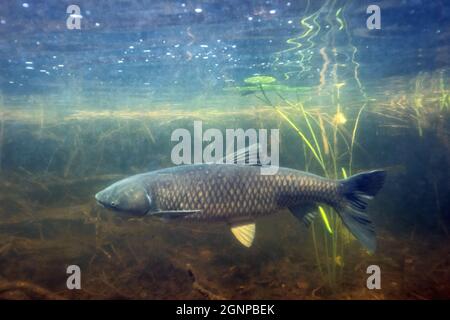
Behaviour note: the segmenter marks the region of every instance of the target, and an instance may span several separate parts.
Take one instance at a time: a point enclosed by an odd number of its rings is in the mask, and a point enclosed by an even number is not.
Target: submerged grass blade
[[[314,131],[308,119],[308,115],[305,111],[303,104],[300,101],[299,105],[303,114],[308,127],[310,131],[310,133],[313,138],[314,142],[316,146],[316,150],[320,158],[320,160],[322,163],[323,164],[324,162],[320,146],[317,139]]]
[[[321,165],[321,166],[324,170],[325,174],[327,174],[325,165],[322,154],[320,145],[318,142],[318,140],[311,124],[308,117],[311,117],[314,121],[318,121],[312,117],[312,115],[307,112],[304,108],[303,104],[299,101],[296,105],[290,102],[278,93],[276,94],[285,102],[292,107],[293,107],[302,112],[304,118],[309,130],[311,136],[312,136],[315,146],[315,148],[313,148],[311,143],[308,141],[311,150],[314,154],[317,160]]]
[[[325,278],[322,267],[322,262],[321,264],[320,257],[317,242],[317,240],[315,230],[315,225],[313,220],[312,225],[311,232],[312,236],[314,249],[316,261],[319,271],[320,274],[322,278]]]
[[[325,225],[327,230],[330,234],[333,234],[333,230],[331,228],[330,223],[326,214],[325,211],[322,206],[318,206],[321,217],[324,222]]]
[[[325,172],[327,171],[325,166],[319,155],[309,140],[305,135],[291,119],[283,112],[277,107],[275,107],[275,109],[287,122],[297,133],[308,147],[313,154],[315,158],[319,163],[321,167],[324,171]]]
[[[322,144],[324,149],[325,156],[329,154],[329,147],[328,140],[322,116],[320,114],[318,115],[319,121],[319,125],[321,133],[322,140]]]
[[[357,115],[355,122],[354,128],[353,128],[351,141],[350,148],[349,170],[349,172],[350,176],[351,175],[353,162],[353,151],[356,137],[356,133],[358,128],[359,122],[362,112],[365,108],[366,107],[366,103],[364,103],[362,107],[360,109]]]
[[[346,179],[347,179],[348,176],[346,171],[344,167],[341,168],[343,178]]]

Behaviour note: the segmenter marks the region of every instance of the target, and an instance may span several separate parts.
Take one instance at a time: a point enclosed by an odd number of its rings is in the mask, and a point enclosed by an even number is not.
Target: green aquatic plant
[[[252,76],[244,79],[244,82],[249,85],[239,87],[235,87],[242,95],[246,95],[251,94],[258,91],[264,92],[267,90],[272,90],[270,91],[282,89],[282,87],[278,85],[273,85],[273,83],[277,81],[274,77],[270,76],[256,75],[257,76]]]
[[[244,78],[244,82],[248,84],[256,85],[269,84],[273,83],[277,81],[276,78],[275,78],[271,76],[266,76],[259,75],[255,76],[249,77],[245,79]]]
[[[439,102],[440,110],[442,111],[445,110],[443,109],[448,110],[450,106],[450,94],[449,90],[445,88],[445,83],[444,79],[443,72],[440,73],[439,84]]]
[[[303,31],[299,36],[289,38],[286,42],[290,47],[275,53],[275,68],[294,69],[283,72],[285,80],[290,80],[295,74],[299,77],[309,76],[308,71],[313,69],[319,57],[323,63],[320,73],[319,85],[300,88],[289,84],[283,85],[276,83],[255,83],[249,91],[265,104],[273,108],[279,116],[298,136],[302,144],[306,171],[318,171],[326,177],[334,179],[344,179],[353,172],[354,155],[361,118],[367,107],[369,99],[359,78],[359,63],[355,60],[358,50],[352,43],[344,13],[345,6],[337,7],[337,1],[328,1],[319,9],[299,20]],[[343,225],[341,220],[333,208],[326,206],[317,206],[318,218],[311,224],[311,234],[317,266],[324,281],[331,289],[336,289],[340,282],[345,264],[345,248],[353,238]],[[350,84],[357,88],[362,99],[361,104],[355,108],[346,107],[342,98]],[[329,101],[326,107],[314,108],[309,103],[312,96],[326,97]],[[353,74],[353,83],[350,78],[340,79],[338,71],[345,67],[343,74]],[[340,55],[344,55],[351,64],[342,65],[337,58]],[[341,41],[345,38],[348,44],[336,47],[337,38]],[[295,93],[296,99],[291,98],[288,93]],[[308,1],[306,13],[310,9]]]
[[[338,149],[339,140],[346,140],[343,144],[345,148],[342,153],[353,153],[353,147],[355,143],[360,112],[352,129],[353,133],[350,137],[343,124],[337,125],[333,118],[335,116],[307,110],[301,101],[297,103],[290,103],[290,105],[295,107],[294,110],[298,110],[301,117],[298,121],[293,119],[298,117],[289,115],[285,108],[278,106],[274,107],[277,112],[286,122],[298,134],[305,146],[305,162],[308,162],[310,158],[309,154],[322,171],[325,176],[332,178],[346,178],[338,175],[338,160],[342,155],[336,153]],[[337,285],[338,277],[336,268],[343,266],[343,252],[342,243],[343,231],[342,224],[335,211],[331,208],[319,205],[317,209],[320,214],[321,219],[323,223],[319,224],[315,221],[311,227],[316,257],[322,274],[332,288]],[[324,232],[321,239],[322,249],[319,248],[317,235],[321,233],[323,229]],[[324,264],[320,258],[320,251],[324,252],[325,260]],[[345,168],[342,168],[341,172],[346,172]]]
[[[419,137],[423,135],[422,125],[423,127],[423,118],[422,114],[423,110],[423,96],[421,93],[423,78],[419,76],[416,78],[415,85],[415,89],[413,99],[413,109],[415,113],[415,118],[417,122],[417,126],[419,134]]]
[[[236,91],[242,95],[247,95],[256,93],[260,92],[262,87],[265,92],[283,92],[298,93],[307,94],[312,91],[312,87],[296,87],[279,84],[261,84],[259,85],[249,85],[232,87],[224,89],[226,91]]]
[[[282,84],[273,76],[261,75],[256,75],[244,79],[243,82],[246,84],[241,86],[236,86],[225,88],[224,91],[229,91],[234,92],[236,91],[240,94],[244,96],[252,94],[261,93],[265,94],[269,92],[276,93],[284,93],[300,95],[309,95],[313,94],[314,87],[306,86],[294,86],[290,85]],[[270,104],[270,102],[264,99],[265,103]]]
[[[353,154],[361,115],[366,105],[364,104],[358,111],[355,121],[350,121],[342,111],[339,103],[334,112],[325,112],[308,108],[300,101],[291,101],[283,96],[279,92],[275,92],[281,102],[276,104],[269,98],[263,88],[259,88],[261,95],[256,97],[273,108],[276,112],[296,133],[304,144],[305,163],[316,164],[322,171],[324,175],[330,178],[338,179],[347,177],[347,169],[343,167],[339,170],[338,159],[345,155],[349,158],[348,171],[351,172]],[[316,259],[320,273],[330,286],[335,289],[339,281],[344,263],[344,246],[352,236],[345,230],[340,219],[334,209],[324,206],[317,206],[322,223],[313,222],[311,229]],[[339,152],[338,145],[345,147]],[[306,170],[313,168],[309,164]],[[353,124],[349,129],[349,123]]]
[[[398,130],[401,128],[405,130],[413,129],[417,131],[419,137],[423,137],[425,132],[440,135],[439,131],[445,130],[445,124],[449,117],[450,95],[450,91],[446,85],[449,76],[446,77],[446,70],[439,70],[441,71],[431,73],[419,72],[416,77],[412,80],[410,88],[397,94],[392,94],[393,96],[389,102],[378,103],[372,112],[385,119],[384,127]]]

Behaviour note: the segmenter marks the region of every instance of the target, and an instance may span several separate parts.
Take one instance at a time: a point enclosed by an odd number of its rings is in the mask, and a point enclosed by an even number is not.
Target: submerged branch
[[[7,292],[14,291],[19,291],[24,292],[28,296],[33,299],[61,300],[66,300],[66,298],[58,294],[52,292],[44,288],[30,282],[24,281],[0,281],[0,294],[3,294]]]

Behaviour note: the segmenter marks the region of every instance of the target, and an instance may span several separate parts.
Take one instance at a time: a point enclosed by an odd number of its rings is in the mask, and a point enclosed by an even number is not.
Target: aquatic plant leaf
[[[235,87],[225,88],[224,91],[228,91],[237,90],[240,94],[245,95],[247,95],[256,92],[260,92],[261,88],[266,91],[292,92],[301,93],[307,93],[313,89],[312,87],[293,87],[284,85],[276,84],[262,84],[258,85],[238,86]]]
[[[260,76],[254,76],[244,79],[244,82],[250,84],[267,84],[272,83],[277,81],[276,78],[275,78],[271,76],[264,76],[258,75]]]
[[[319,211],[326,227],[328,232],[331,234],[333,234],[333,232],[330,225],[329,221],[326,214],[324,210],[320,205],[319,207]]]

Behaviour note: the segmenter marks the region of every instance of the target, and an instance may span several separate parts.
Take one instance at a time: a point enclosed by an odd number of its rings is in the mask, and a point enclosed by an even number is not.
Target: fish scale
[[[294,206],[304,202],[325,202],[333,206],[338,199],[338,185],[336,181],[325,179],[318,176],[287,168],[282,168],[274,175],[261,175],[259,166],[214,164],[199,164],[166,169],[153,173],[156,183],[148,184],[148,190],[159,211],[198,210],[201,211],[187,215],[183,218],[187,220],[225,221],[229,222],[238,219],[250,219],[276,212],[285,207]]]

